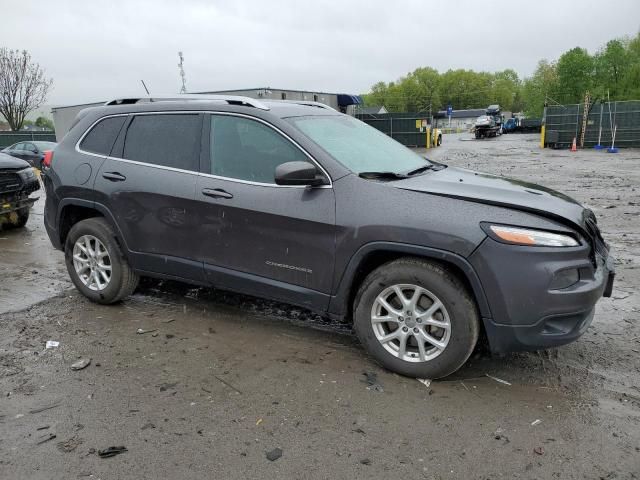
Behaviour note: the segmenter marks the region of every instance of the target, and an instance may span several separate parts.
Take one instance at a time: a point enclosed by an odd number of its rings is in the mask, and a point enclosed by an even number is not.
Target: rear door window
[[[198,114],[153,114],[149,115],[136,115],[129,126],[125,138],[123,155],[124,159],[167,167],[193,171],[198,171],[199,159],[202,116]]]
[[[117,137],[120,130],[126,119],[126,116],[120,116],[116,117],[108,117],[96,123],[82,141],[80,145],[80,149],[87,152],[103,155],[109,155],[114,142]]]

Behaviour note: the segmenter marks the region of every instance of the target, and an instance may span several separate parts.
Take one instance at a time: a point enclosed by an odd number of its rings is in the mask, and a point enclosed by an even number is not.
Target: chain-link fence
[[[56,137],[54,133],[40,132],[0,132],[0,149],[1,149],[19,142],[26,141],[45,141],[56,142]]]

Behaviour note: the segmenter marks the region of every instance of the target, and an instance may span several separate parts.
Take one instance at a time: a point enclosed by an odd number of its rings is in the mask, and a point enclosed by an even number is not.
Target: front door
[[[199,165],[200,142],[203,114],[165,113],[165,114],[136,114],[123,129],[110,156],[104,161],[96,178],[97,202],[104,205],[113,214],[137,269],[193,280],[203,281],[202,264],[196,253],[194,233],[198,223],[197,210],[194,197]]]
[[[330,291],[333,272],[335,243],[335,197],[331,186],[316,187],[285,187],[274,184],[275,166],[288,161],[313,161],[294,143],[273,127],[258,120],[236,115],[213,114],[205,119],[205,139],[202,166],[204,173],[199,177],[196,192],[201,221],[198,232],[198,239],[207,277],[211,283],[254,294],[288,301],[324,310]]]

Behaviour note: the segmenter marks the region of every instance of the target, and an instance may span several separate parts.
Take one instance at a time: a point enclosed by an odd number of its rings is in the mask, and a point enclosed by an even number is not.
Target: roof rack
[[[172,95],[154,95],[135,97],[118,98],[109,101],[104,104],[107,106],[143,103],[147,103],[167,101],[199,100],[202,101],[219,101],[226,102],[233,105],[243,105],[265,110],[271,110],[262,102],[252,98],[243,96],[221,95],[195,94],[176,94]]]
[[[301,105],[306,106],[311,106],[325,109],[334,110],[336,110],[330,106],[323,103],[318,102],[314,101],[296,100],[279,100],[285,103],[289,103]]]

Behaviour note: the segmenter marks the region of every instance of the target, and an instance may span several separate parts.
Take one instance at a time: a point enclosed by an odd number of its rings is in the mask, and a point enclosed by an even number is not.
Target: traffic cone
[[[576,138],[574,137],[571,148],[571,152],[575,152],[577,151]]]

